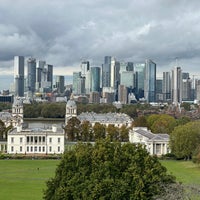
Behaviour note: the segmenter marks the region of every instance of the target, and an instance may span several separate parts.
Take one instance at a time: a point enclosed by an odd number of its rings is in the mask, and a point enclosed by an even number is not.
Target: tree
[[[183,158],[187,159],[191,158],[193,153],[196,149],[200,143],[200,121],[196,121],[194,122],[190,122],[184,125],[176,127],[172,133],[170,135],[170,145],[172,153],[178,158]]]
[[[0,122],[0,139],[3,139],[5,135],[6,127],[3,121],[1,119]]]
[[[93,127],[93,131],[94,137],[95,140],[102,139],[106,137],[106,129],[105,125],[101,124],[98,122],[97,121]]]
[[[47,182],[47,188],[44,192],[44,199],[49,200],[76,200],[80,199],[84,200],[103,199],[108,200],[125,199],[140,200],[138,199],[151,200],[156,195],[160,194],[165,191],[162,186],[174,183],[175,179],[171,175],[167,175],[166,168],[161,165],[156,157],[152,157],[141,145],[136,145],[128,143],[124,144],[104,140],[94,143],[96,145],[79,143],[73,150],[66,152],[56,170],[55,176]]]
[[[147,118],[144,116],[140,116],[134,120],[133,125],[135,127],[147,127],[148,126],[147,122]]]
[[[129,128],[128,128],[124,125],[122,125],[119,129],[119,137],[121,142],[125,142],[129,141]]]
[[[107,128],[106,127],[107,136],[110,140],[111,141],[117,141],[115,140],[119,139],[119,128],[114,126],[113,124],[109,124]]]
[[[83,121],[80,126],[80,132],[81,140],[84,141],[92,141],[93,139],[93,132],[92,127],[89,121]]]
[[[79,119],[75,117],[72,117],[72,118],[68,120],[67,124],[64,129],[65,129],[65,132],[67,136],[68,140],[72,141],[77,140],[81,139],[80,138],[80,123],[81,123]]]

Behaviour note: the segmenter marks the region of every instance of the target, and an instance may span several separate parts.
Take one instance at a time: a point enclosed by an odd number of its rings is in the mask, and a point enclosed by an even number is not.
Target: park
[[[39,200],[43,198],[43,192],[46,187],[46,181],[53,177],[54,177],[56,168],[60,161],[61,160],[41,160],[37,159],[31,160],[33,159],[27,160],[14,160],[10,159],[8,160],[0,160],[0,172],[1,176],[0,183],[0,191],[1,195],[0,199],[19,200]],[[169,174],[176,176],[176,180],[180,182],[185,185],[199,186],[200,180],[200,167],[191,161],[164,160],[161,160],[162,165],[166,167]]]

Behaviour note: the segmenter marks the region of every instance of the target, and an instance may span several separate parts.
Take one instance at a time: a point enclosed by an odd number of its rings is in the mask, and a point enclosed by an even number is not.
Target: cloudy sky
[[[31,56],[41,60],[46,60],[47,63],[54,65],[54,74],[72,74],[72,71],[76,71],[80,70],[80,64],[81,60],[86,59],[90,61],[92,66],[100,66],[103,62],[104,56],[109,55],[114,56],[120,61],[144,62],[148,57],[157,63],[157,69],[159,72],[171,70],[175,63],[176,57],[178,57],[178,63],[184,70],[193,74],[200,74],[200,14],[199,10],[200,6],[200,0],[174,0],[36,0],[32,1],[28,0],[0,0],[0,75],[5,74],[13,74],[13,57],[16,55]]]

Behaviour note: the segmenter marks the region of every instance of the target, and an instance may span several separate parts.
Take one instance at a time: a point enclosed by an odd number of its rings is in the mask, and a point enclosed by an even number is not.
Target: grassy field
[[[169,173],[175,176],[176,176],[177,181],[178,181],[184,184],[188,185],[192,185],[192,184],[200,186],[200,166],[197,165],[190,161],[184,161],[164,160],[165,161],[161,161],[162,165],[166,167]]]
[[[59,162],[58,160],[0,160],[0,200],[38,200],[42,199],[43,194],[42,192],[45,188],[45,183],[49,178],[54,176],[55,169]]]
[[[43,195],[43,191],[46,187],[45,183],[49,178],[54,176],[56,167],[59,163],[59,160],[0,160],[0,200],[41,200]],[[196,165],[189,161],[173,161],[169,160],[160,162],[167,168],[169,173],[170,173],[177,177],[177,180],[183,183],[188,185],[193,184],[200,186],[200,168]]]

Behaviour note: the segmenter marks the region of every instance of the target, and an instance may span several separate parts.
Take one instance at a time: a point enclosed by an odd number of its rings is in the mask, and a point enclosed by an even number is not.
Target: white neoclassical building
[[[19,125],[8,133],[7,144],[7,153],[12,154],[60,154],[64,152],[64,133],[62,129],[57,129],[56,125],[52,125],[52,129],[31,128],[23,128]]]
[[[63,153],[65,148],[64,143],[65,142],[64,131],[62,127],[58,127],[55,125],[53,123],[51,128],[32,128],[24,127],[23,124],[23,102],[19,101],[16,100],[13,105],[12,112],[13,117],[16,119],[14,124],[13,122],[13,129],[8,132],[7,139],[7,153],[12,154],[59,154]]]
[[[143,144],[146,148],[148,152],[152,155],[157,155],[159,156],[164,155],[170,152],[169,147],[169,135],[167,134],[155,134],[153,133],[145,127],[134,127],[133,129],[129,131],[129,141],[132,143],[136,143]]]

